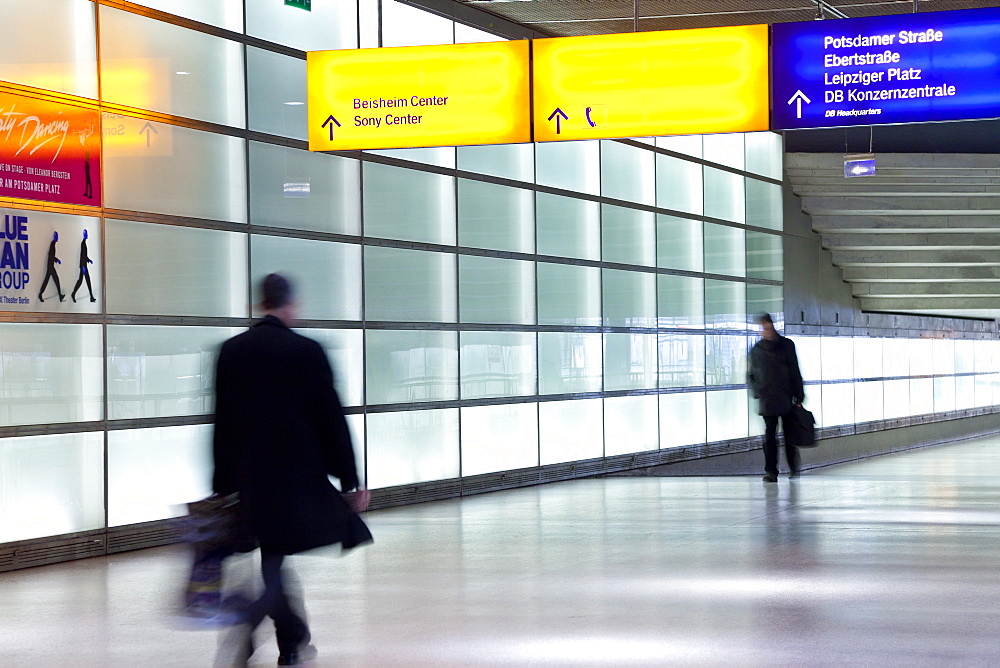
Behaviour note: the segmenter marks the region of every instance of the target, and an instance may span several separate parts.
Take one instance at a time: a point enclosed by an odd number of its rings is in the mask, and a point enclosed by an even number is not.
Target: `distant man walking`
[[[763,446],[765,461],[765,473],[763,480],[770,483],[778,481],[778,457],[777,428],[779,417],[782,421],[782,428],[786,429],[794,404],[801,404],[804,399],[803,383],[793,342],[776,331],[771,316],[765,313],[758,317],[757,321],[761,328],[761,338],[751,349],[749,362],[748,381],[754,398],[759,399],[759,413],[765,421],[765,437]],[[786,444],[786,457],[792,478],[798,477],[800,470],[800,455],[797,447]]]
[[[213,489],[220,495],[236,494],[250,530],[260,546],[264,593],[249,608],[222,648],[215,665],[244,666],[253,652],[252,633],[266,615],[273,618],[279,652],[278,665],[301,665],[316,656],[307,623],[287,592],[281,568],[285,556],[340,542],[346,549],[372,539],[357,513],[367,507],[367,491],[349,493],[359,486],[354,450],[345,417],[333,385],[333,372],[320,344],[291,330],[298,311],[292,284],[281,275],[271,273],[262,283],[264,317],[247,331],[224,342],[217,361]],[[337,492],[327,475],[338,477],[344,494]]]

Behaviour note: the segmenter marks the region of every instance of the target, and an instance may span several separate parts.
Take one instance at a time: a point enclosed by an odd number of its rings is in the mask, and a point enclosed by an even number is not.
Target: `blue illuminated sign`
[[[1000,8],[921,13],[867,18],[775,24],[772,29],[772,130],[1000,118]]]

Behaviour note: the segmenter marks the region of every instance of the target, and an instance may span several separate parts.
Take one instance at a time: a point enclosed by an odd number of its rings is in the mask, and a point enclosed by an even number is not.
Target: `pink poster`
[[[0,90],[0,197],[13,197],[78,205],[101,206],[100,170],[101,135],[100,114],[97,108],[47,100]]]

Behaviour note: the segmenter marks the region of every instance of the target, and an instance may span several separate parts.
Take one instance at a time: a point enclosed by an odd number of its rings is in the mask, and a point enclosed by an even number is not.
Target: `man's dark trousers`
[[[777,429],[779,417],[782,421],[783,430],[787,421],[791,419],[791,415],[783,416],[762,416],[765,423],[765,438],[763,447],[765,459],[765,474],[778,476],[778,454]],[[786,445],[786,457],[791,475],[798,475],[800,468],[800,456],[798,447]]]

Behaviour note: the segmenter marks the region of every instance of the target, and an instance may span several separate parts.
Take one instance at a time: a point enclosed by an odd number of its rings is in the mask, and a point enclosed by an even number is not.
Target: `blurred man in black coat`
[[[765,457],[765,482],[778,482],[778,468],[777,422],[780,416],[785,430],[794,405],[801,404],[804,399],[804,389],[794,344],[791,340],[781,335],[775,330],[771,316],[765,313],[757,319],[762,329],[761,338],[750,351],[748,379],[753,396],[759,400],[759,413],[765,421],[765,436],[763,448]],[[786,444],[786,455],[791,477],[798,477],[800,468],[800,456],[797,447]]]
[[[290,606],[282,574],[283,556],[337,543],[350,547],[371,538],[356,514],[367,506],[367,491],[350,493],[359,486],[354,451],[344,414],[333,385],[333,375],[325,353],[317,342],[291,331],[298,310],[291,283],[279,274],[270,274],[262,282],[264,317],[247,331],[223,343],[217,362],[213,486],[216,494],[238,493],[240,506],[249,527],[260,547],[265,590],[261,598],[249,606],[243,623],[235,628],[223,649],[231,655],[220,663],[245,665],[253,651],[252,632],[267,615],[274,620],[281,665],[300,665],[316,656],[306,621]],[[344,494],[334,489],[327,475],[338,477]]]

